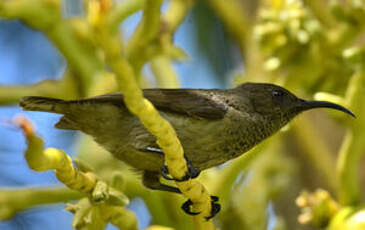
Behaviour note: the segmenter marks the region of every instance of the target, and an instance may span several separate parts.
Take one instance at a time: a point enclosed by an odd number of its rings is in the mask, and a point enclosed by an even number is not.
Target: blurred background
[[[167,22],[184,7],[182,19],[169,42],[175,47],[170,53],[163,51],[155,55],[137,56],[144,60],[140,67],[139,81],[142,87],[228,88],[246,81],[269,82],[282,85],[301,97],[329,100],[346,106],[353,110],[357,116],[356,123],[344,115],[326,110],[308,112],[295,119],[290,125],[254,149],[255,156],[249,161],[237,159],[203,173],[200,180],[211,193],[221,196],[222,212],[214,219],[215,225],[223,229],[304,229],[332,228],[329,224],[342,207],[360,207],[365,183],[363,175],[356,170],[365,151],[364,133],[365,117],[363,102],[365,98],[363,70],[363,30],[365,23],[365,5],[364,1],[265,0],[257,1],[235,0],[221,1],[217,0],[189,1],[170,0],[162,2],[161,11]],[[45,142],[46,147],[59,148],[74,157],[78,157],[92,166],[95,172],[107,181],[111,181],[111,175],[117,171],[122,174],[125,182],[125,193],[132,201],[127,207],[137,215],[139,229],[143,229],[153,224],[168,226],[177,229],[192,229],[191,219],[180,210],[183,199],[177,195],[147,190],[139,183],[139,177],[129,170],[123,163],[114,161],[109,154],[96,145],[90,138],[78,132],[58,130],[52,126],[59,120],[59,115],[35,112],[23,112],[16,104],[22,96],[36,95],[51,96],[70,99],[116,91],[115,84],[108,77],[92,76],[85,78],[72,57],[42,23],[35,22],[43,18],[21,17],[21,11],[10,14],[11,7],[4,7],[12,1],[0,0],[0,190],[0,229],[12,230],[25,229],[71,229],[73,214],[64,210],[65,202],[27,207],[8,216],[5,205],[12,206],[7,197],[10,188],[25,191],[30,188],[63,186],[57,179],[52,171],[36,172],[29,168],[24,158],[26,143],[21,131],[10,122],[18,114],[26,115],[36,127],[36,132]],[[147,1],[136,0],[134,8],[124,17],[120,19],[119,29],[122,43],[129,44],[143,16],[143,8]],[[87,17],[88,11],[86,5],[89,1],[63,1],[59,8],[62,20],[75,20]],[[91,57],[85,61],[100,63],[104,62],[102,55],[86,52]],[[313,192],[319,188],[323,189],[318,202],[315,195],[308,193],[297,199],[303,191]],[[80,48],[80,59],[86,50],[97,50],[92,42]],[[174,72],[168,76],[158,71],[166,66]],[[156,38],[146,46],[161,45],[164,40]],[[319,207],[326,210],[319,218],[314,210]],[[81,25],[75,22],[73,29],[83,31]],[[127,5],[134,0],[114,2]],[[116,229],[111,224],[106,229]]]

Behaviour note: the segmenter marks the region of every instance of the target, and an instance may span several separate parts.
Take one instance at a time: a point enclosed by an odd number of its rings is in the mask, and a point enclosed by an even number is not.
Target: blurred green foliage
[[[164,14],[144,15],[153,21],[141,21],[130,41],[125,43],[120,39],[123,55],[132,66],[142,87],[152,85],[143,76],[140,68],[149,63],[159,87],[177,87],[178,77],[171,64],[187,55],[173,44],[173,34],[189,12],[193,11],[200,44],[197,49],[204,53],[224,82],[235,84],[247,81],[268,82],[280,84],[302,96],[335,101],[351,109],[357,116],[357,120],[350,120],[339,114],[312,112],[302,115],[279,134],[269,139],[252,151],[220,168],[209,169],[200,176],[200,180],[212,194],[221,196],[222,212],[214,219],[215,225],[222,229],[261,230],[273,225],[273,229],[314,229],[311,225],[332,230],[364,230],[364,171],[358,171],[365,149],[365,59],[364,44],[365,0],[263,0],[259,1],[239,0],[169,0],[167,10]],[[22,96],[37,95],[65,98],[72,98],[115,91],[117,87],[112,74],[106,67],[105,58],[93,36],[89,17],[62,19],[59,0],[0,0],[0,17],[7,19],[20,19],[32,28],[42,31],[55,45],[67,60],[67,69],[63,78],[57,81],[45,81],[31,86],[0,86],[0,105],[16,103]],[[142,187],[138,179],[122,162],[116,161],[87,137],[83,136],[80,140],[81,148],[78,157],[92,167],[94,172],[104,180],[111,183],[116,171],[123,175],[123,191],[129,198],[140,197],[144,200],[152,216],[153,223],[180,229],[192,229],[193,224],[189,217],[183,214],[177,205],[183,201],[180,196],[156,191],[151,192]],[[0,202],[7,208],[6,215],[0,215],[2,219],[9,218],[16,212],[40,204],[64,201],[80,196],[60,189],[58,198],[31,204],[16,204],[10,193],[2,192]],[[125,0],[113,6],[109,24],[114,31],[124,19],[142,9],[148,0]],[[325,193],[305,193],[299,197],[299,209],[294,202],[302,190],[313,190],[321,187]],[[85,1],[85,13],[90,16],[87,5],[93,0]],[[242,56],[241,62],[237,62],[237,56]]]

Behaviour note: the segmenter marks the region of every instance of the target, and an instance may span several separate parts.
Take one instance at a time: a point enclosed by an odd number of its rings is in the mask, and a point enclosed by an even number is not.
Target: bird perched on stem
[[[225,90],[215,89],[143,89],[144,97],[152,103],[164,118],[168,120],[174,127],[184,149],[189,171],[183,180],[197,177],[201,170],[216,166],[241,155],[259,143],[279,130],[298,114],[304,111],[317,108],[327,108],[339,110],[355,117],[351,111],[339,105],[324,101],[314,101],[300,99],[287,90],[277,85],[260,83],[245,83],[234,88]],[[94,137],[95,141],[112,153],[116,158],[125,162],[143,173],[142,181],[145,186],[151,189],[180,193],[179,189],[160,182],[160,177],[171,179],[168,175],[168,169],[164,164],[164,154],[156,143],[156,138],[146,130],[137,117],[131,114],[125,106],[122,94],[116,93],[83,99],[66,101],[58,99],[39,97],[24,97],[19,104],[24,110],[39,111],[64,114],[55,127],[60,129],[79,130]],[[193,214],[188,206],[192,204],[188,202],[183,205],[186,212]],[[219,207],[214,202],[218,199],[214,196],[213,203],[213,208],[219,211]]]

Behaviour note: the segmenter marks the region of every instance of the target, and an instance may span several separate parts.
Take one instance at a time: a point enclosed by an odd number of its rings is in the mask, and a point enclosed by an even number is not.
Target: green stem
[[[92,84],[92,80],[96,78],[98,74],[105,74],[104,66],[103,62],[99,59],[95,49],[89,44],[91,46],[87,46],[84,41],[77,36],[77,32],[72,26],[71,21],[62,20],[54,24],[52,28],[44,31],[47,36],[56,46],[60,52],[64,55],[71,70],[76,73],[77,76],[80,77],[83,87],[81,88],[86,89],[85,95]]]
[[[329,45],[333,50],[341,52],[343,49],[347,48],[353,44],[363,32],[365,27],[363,22],[365,18],[365,14],[362,14],[362,12],[359,16],[356,9],[352,9],[354,10],[347,12],[347,17],[350,17],[350,15],[356,15],[359,17],[352,17],[343,23],[336,23],[339,25],[337,25],[331,29],[333,30],[328,32],[328,41],[327,41]],[[351,19],[351,23],[349,22]]]
[[[170,2],[169,7],[166,13],[163,14],[163,19],[168,25],[168,29],[171,34],[175,32],[175,31],[178,27],[183,21],[191,8],[192,8],[196,1],[197,0],[173,0],[171,1]]]
[[[134,68],[134,69],[138,76],[146,58],[142,55],[147,53],[145,49],[147,48],[148,44],[154,40],[158,35],[160,28],[161,23],[160,22],[160,15],[161,17],[160,8],[163,0],[146,0],[146,4],[145,4],[143,16],[133,35],[132,35],[126,49],[126,52],[128,59]]]
[[[215,188],[211,189],[212,194],[216,194],[224,200],[230,196],[231,190],[231,186],[237,178],[242,171],[248,167],[254,159],[256,159],[263,150],[266,149],[271,141],[268,140],[257,146],[248,152],[244,154],[237,159],[231,162],[229,166],[222,169],[216,179],[214,183]]]
[[[49,96],[54,97],[57,92],[58,85],[59,85],[57,81],[51,81],[47,80],[33,85],[24,85],[4,86],[0,86],[0,105],[8,105],[18,103],[20,98],[31,95],[34,96]]]
[[[140,10],[144,7],[146,0],[130,0],[126,1],[121,2],[123,3],[118,4],[113,8],[108,17],[109,23],[109,25],[112,31],[118,29],[119,24],[125,19],[136,12]]]
[[[6,105],[18,103],[21,97],[32,95],[33,96],[38,96],[53,97],[65,99],[74,99],[79,96],[79,92],[78,83],[70,74],[66,73],[62,79],[58,80],[45,80],[35,84],[31,85],[26,85],[0,86],[0,105]]]
[[[210,5],[225,25],[225,27],[231,34],[240,45],[242,45],[244,40],[248,34],[249,28],[250,30],[249,21],[247,15],[245,15],[245,10],[242,5],[238,1],[232,0],[224,0],[226,1],[218,0],[208,0]]]
[[[168,31],[162,31],[160,36],[162,49],[169,47],[171,47],[171,38],[178,27],[182,23],[186,16],[189,11],[195,3],[195,0],[174,0],[170,2],[168,10],[162,16],[162,30],[165,29]],[[151,69],[155,76],[157,81],[157,85],[162,88],[179,88],[178,76],[172,66],[171,58],[167,55],[161,56],[161,55],[156,57],[151,60]]]
[[[158,87],[165,88],[178,88],[179,84],[177,74],[173,68],[172,65],[171,61],[166,57],[159,56],[159,57],[154,58],[151,62],[151,69],[154,74],[156,78]]]
[[[304,0],[304,2],[311,10],[316,17],[324,26],[328,27],[332,27],[335,23],[334,19],[330,13],[330,9],[329,4],[327,0],[317,1],[319,0]]]
[[[173,226],[174,224],[171,218],[171,212],[176,212],[176,210],[168,210],[165,205],[163,199],[162,200],[163,193],[159,192],[154,192],[149,194],[147,199],[145,198],[144,197],[144,202],[145,202],[152,216],[153,220],[153,222],[169,226]]]
[[[335,166],[335,162],[330,151],[324,141],[320,134],[315,128],[312,123],[308,121],[304,116],[300,121],[294,122],[292,127],[295,132],[295,136],[298,140],[298,144],[305,152],[310,161],[313,165],[313,167],[319,171],[323,177],[324,180],[333,192],[337,188],[336,177],[333,172]]]
[[[355,73],[351,79],[346,98],[351,109],[357,115],[358,119],[352,121],[352,127],[347,132],[339,153],[337,168],[337,172],[339,180],[339,185],[338,190],[341,204],[346,205],[352,205],[359,204],[361,200],[361,191],[359,181],[359,164],[361,157],[365,154],[363,141],[365,140],[365,108],[362,103],[365,99],[365,71],[363,70]]]
[[[96,49],[93,45],[91,35],[88,31],[88,26],[80,22],[80,20],[65,20],[61,18],[60,1],[56,0],[15,0],[11,1],[0,2],[0,16],[9,19],[20,19],[33,28],[42,31],[51,40],[66,59],[70,69],[75,73],[73,76],[81,81],[81,93],[85,95],[95,77],[100,74],[104,74],[105,72],[103,63],[97,54]]]
[[[17,212],[25,210],[31,208],[35,206],[55,203],[66,202],[72,200],[76,200],[82,198],[84,195],[79,192],[65,188],[37,188],[15,189],[8,189],[2,188],[0,191],[0,220],[7,220],[12,218]]]

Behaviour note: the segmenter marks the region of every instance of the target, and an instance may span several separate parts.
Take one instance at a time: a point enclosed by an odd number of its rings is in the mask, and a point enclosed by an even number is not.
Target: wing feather
[[[215,98],[217,94],[211,94],[212,90],[182,89],[145,89],[143,91],[144,95],[157,109],[161,111],[180,114],[187,115],[199,118],[211,119],[214,120],[223,118],[227,111],[227,105]],[[78,101],[81,102],[88,102],[111,103],[120,106],[125,106],[122,94],[118,93],[113,93],[85,99]],[[222,90],[213,90],[219,92]]]

